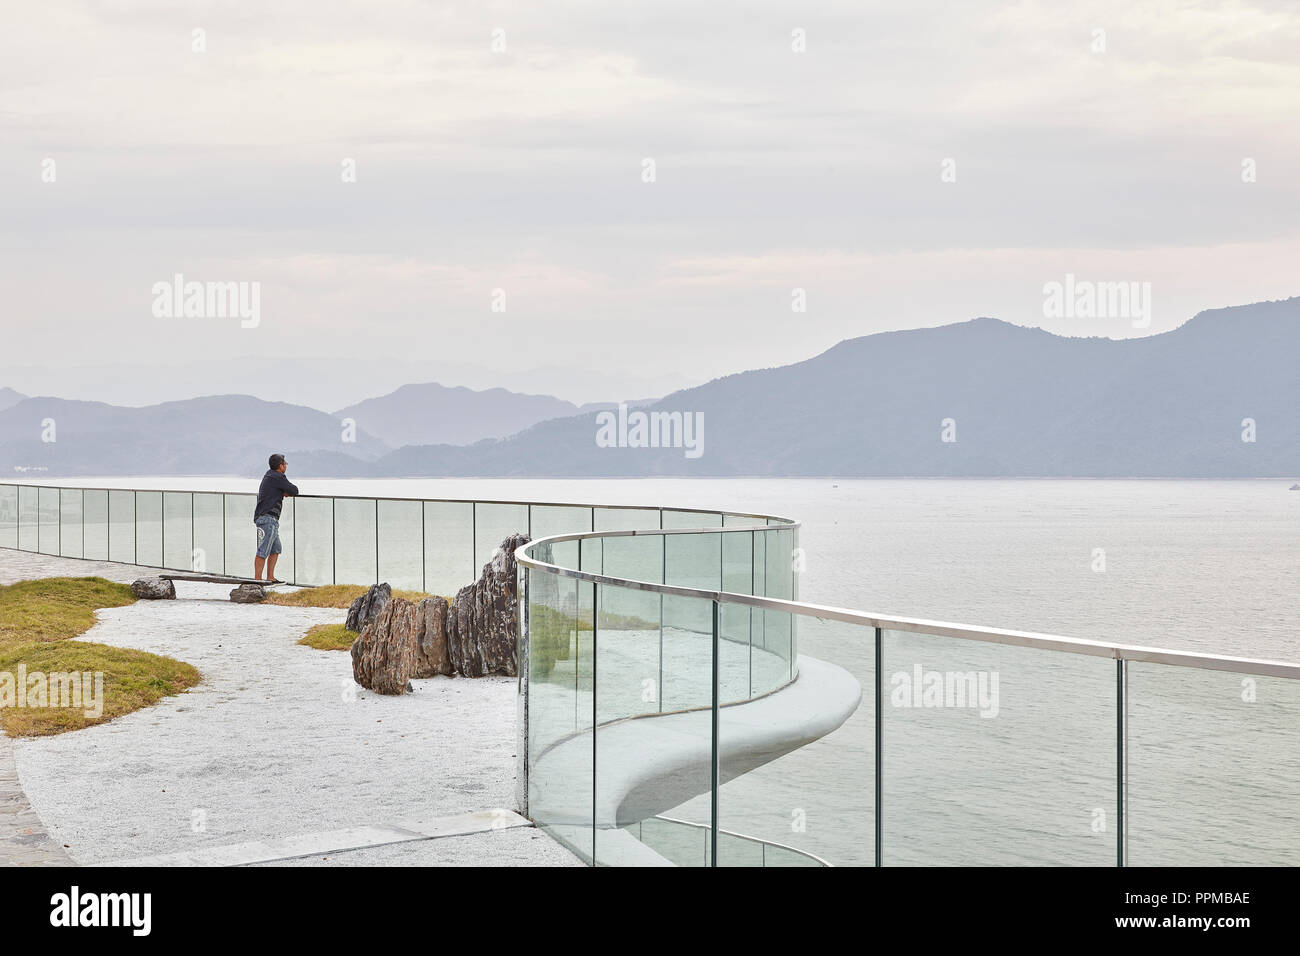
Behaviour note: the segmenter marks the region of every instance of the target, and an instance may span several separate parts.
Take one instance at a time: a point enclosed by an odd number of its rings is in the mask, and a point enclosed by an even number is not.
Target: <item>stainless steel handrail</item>
[[[516,552],[517,563],[539,571],[607,585],[746,606],[888,630],[903,631],[1121,660],[1163,664],[1300,680],[1300,663],[1238,657],[1096,641],[1025,631],[980,627],[948,622],[896,617],[843,608],[733,592],[708,590],[621,578],[556,565],[536,559],[526,552],[551,543],[597,538],[692,533],[728,533],[777,529],[787,526],[736,527],[724,528],[679,529],[577,533],[548,536],[521,546]]]
[[[765,847],[774,847],[814,861],[819,865],[825,867],[834,867],[832,863],[812,853],[784,844],[775,841],[771,841],[725,829],[719,828],[718,833],[756,844]],[[711,831],[712,827],[708,824],[699,823],[680,819],[660,814],[649,819],[651,819],[696,829]],[[646,821],[640,821],[641,825]]]
[[[548,501],[508,499],[417,497],[374,495],[302,494],[297,498],[375,501],[391,501],[471,504],[495,504],[546,507],[590,508],[605,510],[666,511],[686,513],[753,518],[780,522],[782,526],[799,523],[781,516],[713,509],[690,508],[665,505],[605,504],[565,501]],[[256,497],[256,491],[208,491],[195,489],[147,488],[36,484],[25,482],[0,482],[0,487],[64,490],[133,492],[140,493],[238,495]]]

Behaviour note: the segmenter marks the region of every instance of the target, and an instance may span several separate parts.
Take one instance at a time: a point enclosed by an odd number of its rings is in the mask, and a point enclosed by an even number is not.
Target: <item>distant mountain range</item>
[[[8,408],[27,397],[11,388],[5,387],[0,387],[0,411]]]
[[[351,418],[394,447],[416,444],[470,444],[484,439],[510,436],[542,421],[582,414],[608,405],[579,406],[551,396],[519,394],[500,388],[477,391],[462,387],[448,387],[435,383],[405,385],[382,397],[368,399],[335,412],[336,419]]]
[[[50,399],[21,399],[5,408],[7,391],[0,392],[0,470],[47,462],[52,473],[248,473],[271,450],[285,450],[295,476],[841,476],[1294,478],[1300,474],[1300,347],[1300,298],[1202,312],[1174,331],[1137,339],[1070,338],[985,318],[934,328],[883,333],[848,340],[803,363],[736,374],[617,411],[614,406],[577,406],[546,396],[413,385],[329,414],[234,395],[134,409]],[[39,420],[47,416],[59,424],[57,448],[39,442]],[[652,426],[676,447],[636,447]],[[340,442],[341,419],[355,419],[356,442]],[[669,434],[677,423],[698,423],[698,432]]]
[[[348,448],[347,459],[358,467],[390,450],[388,445],[359,429],[354,443],[343,444],[339,420],[322,412],[291,404],[267,402],[249,396],[227,395],[135,408],[53,398],[26,398],[0,412],[0,474],[73,475],[262,474],[269,453],[282,451],[293,461],[295,451]]]

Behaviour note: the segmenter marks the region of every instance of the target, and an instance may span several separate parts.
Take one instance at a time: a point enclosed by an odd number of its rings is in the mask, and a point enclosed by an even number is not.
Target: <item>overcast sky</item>
[[[1202,309],[1300,295],[1300,8],[1293,0],[1058,2],[553,2],[68,2],[28,4],[0,35],[0,291],[4,305],[0,385],[71,396],[86,367],[130,362],[133,386],[163,398],[235,390],[221,360],[273,359],[261,397],[318,401],[323,368],[339,376],[339,405],[370,392],[392,362],[392,387],[414,380],[547,391],[576,401],[630,397],[808,357],[847,337],[988,315],[1069,335],[1139,336],[1174,328]],[[156,318],[151,287],[178,272],[188,280],[260,282],[260,325],[247,329],[231,318]],[[1044,317],[1044,285],[1070,273],[1080,280],[1151,282],[1151,321]],[[360,356],[369,364],[353,383],[336,361]],[[791,311],[793,289],[805,289],[807,312]],[[344,159],[355,160],[356,182],[343,182]],[[504,290],[505,312],[492,311],[493,289]]]

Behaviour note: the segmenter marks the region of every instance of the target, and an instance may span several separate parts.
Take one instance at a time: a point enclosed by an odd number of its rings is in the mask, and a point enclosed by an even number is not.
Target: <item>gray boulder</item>
[[[479,581],[460,589],[452,603],[447,615],[447,635],[450,660],[456,671],[466,677],[495,676],[517,676],[518,609],[516,548],[530,541],[528,535],[516,533],[508,536],[483,569]]]
[[[348,612],[345,625],[346,629],[360,634],[369,623],[377,617],[392,599],[392,589],[388,583],[380,583],[372,586],[352,603]]]
[[[436,676],[450,676],[454,673],[448,645],[447,621],[449,605],[445,598],[434,596],[423,600],[416,605],[416,624],[417,638],[415,678],[426,678]]]
[[[380,613],[367,625],[350,649],[355,681],[362,686],[381,694],[398,695],[412,691],[410,680],[415,674],[418,643],[416,604],[399,598],[388,601]]]
[[[130,586],[133,593],[137,598],[150,600],[169,599],[176,599],[176,594],[174,585],[172,581],[156,577],[134,580]]]
[[[265,588],[259,584],[244,583],[232,590],[229,595],[231,602],[248,604],[259,603],[265,600],[267,596]]]

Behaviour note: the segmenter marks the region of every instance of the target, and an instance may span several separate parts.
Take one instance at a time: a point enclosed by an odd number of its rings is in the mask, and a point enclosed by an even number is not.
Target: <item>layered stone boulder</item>
[[[347,615],[345,625],[346,629],[360,634],[369,623],[377,617],[392,599],[392,589],[388,583],[381,583],[372,586],[362,595],[352,602]]]
[[[137,598],[150,600],[175,599],[176,595],[174,584],[171,580],[156,577],[134,580],[129,587]]]
[[[459,590],[451,604],[447,617],[447,632],[450,660],[456,671],[466,677],[497,676],[517,676],[518,618],[518,593],[516,549],[530,540],[527,535],[517,533],[506,538],[483,569],[479,580]]]
[[[353,666],[354,680],[362,686],[381,694],[398,695],[414,690],[409,681],[416,674],[419,649],[419,615],[416,604],[399,598],[389,600],[378,614],[364,628],[350,650]]]
[[[449,650],[447,625],[449,604],[445,598],[435,596],[424,599],[415,606],[417,638],[415,671],[412,677],[427,678],[435,676],[451,676],[454,672]]]

